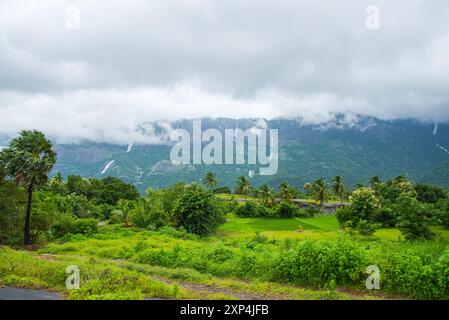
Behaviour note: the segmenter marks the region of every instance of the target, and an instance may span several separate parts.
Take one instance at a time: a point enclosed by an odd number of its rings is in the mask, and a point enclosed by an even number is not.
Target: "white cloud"
[[[213,117],[251,118],[303,117],[304,121],[316,123],[332,119],[331,112],[356,112],[384,118],[413,118],[443,122],[449,120],[449,33],[447,0],[412,0],[405,2],[382,0],[376,2],[380,9],[380,30],[370,31],[365,28],[366,6],[373,3],[363,0],[327,1],[297,0],[264,1],[258,0],[209,0],[132,0],[128,1],[108,0],[35,1],[17,0],[2,0],[0,4],[0,133],[11,133],[23,128],[38,128],[63,141],[86,139],[118,143],[147,142],[149,138],[133,131],[141,122],[184,118]],[[80,10],[80,30],[66,29],[66,7],[75,4]]]

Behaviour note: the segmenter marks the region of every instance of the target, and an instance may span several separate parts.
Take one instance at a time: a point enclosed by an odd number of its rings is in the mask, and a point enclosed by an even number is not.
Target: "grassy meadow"
[[[366,290],[364,283],[363,267],[369,263],[375,263],[388,268],[394,258],[401,258],[401,254],[412,252],[424,267],[433,264],[449,245],[449,231],[437,228],[438,242],[405,243],[397,229],[380,229],[372,236],[351,235],[340,228],[333,214],[309,218],[276,219],[262,218],[239,218],[230,213],[226,221],[213,236],[202,238],[168,227],[153,232],[132,227],[126,228],[120,225],[102,225],[97,233],[90,236],[80,235],[68,235],[62,239],[36,248],[30,252],[17,251],[6,247],[0,248],[0,284],[8,286],[40,288],[61,292],[69,299],[273,299],[400,299],[421,297],[420,292],[410,287],[413,283],[401,288],[390,279],[381,278],[381,290]],[[324,255],[329,251],[338,250],[336,256],[347,260],[342,262],[324,262],[325,266],[313,265],[308,267],[323,270],[312,275],[311,279],[304,279],[304,273],[310,274],[310,269],[296,276],[279,267],[295,257],[295,246],[305,244],[309,246],[305,256],[311,257],[316,253]],[[79,291],[65,289],[66,267],[70,265],[76,265],[80,268],[81,284]],[[397,268],[388,271],[388,277],[398,277]],[[336,271],[344,266],[349,273],[343,276]],[[314,244],[323,243],[324,251]]]

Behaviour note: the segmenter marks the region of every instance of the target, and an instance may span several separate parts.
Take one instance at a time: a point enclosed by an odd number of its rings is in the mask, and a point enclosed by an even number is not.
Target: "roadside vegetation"
[[[330,184],[321,177],[298,191],[286,181],[278,186],[252,186],[248,178],[242,177],[236,181],[236,195],[220,185],[211,171],[199,183],[179,183],[164,189],[149,189],[143,197],[135,187],[116,178],[89,179],[74,175],[66,177],[57,174],[48,178],[56,158],[50,143],[40,132],[24,131],[0,155],[0,285],[41,288],[63,292],[70,299],[132,299],[155,298],[181,299],[186,298],[219,299],[364,299],[392,298],[449,299],[449,200],[447,190],[424,184],[416,184],[402,176],[386,181],[374,176],[368,185],[346,186],[343,177],[337,175]],[[77,265],[82,273],[80,290],[67,290],[65,286],[67,265]],[[376,265],[380,271],[380,290],[366,290],[365,283],[367,276],[366,267]]]

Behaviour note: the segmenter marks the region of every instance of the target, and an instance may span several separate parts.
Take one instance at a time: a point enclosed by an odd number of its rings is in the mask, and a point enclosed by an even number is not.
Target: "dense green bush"
[[[384,207],[379,210],[378,211],[375,217],[375,222],[380,223],[382,227],[387,228],[391,228],[395,227],[396,223],[396,215],[394,210],[390,208],[386,207]]]
[[[419,203],[417,199],[403,193],[398,199],[397,203],[394,207],[398,216],[397,221],[398,221],[397,225],[401,232],[407,240],[428,239],[426,240],[434,238],[434,234],[429,227],[431,220],[431,214],[423,204]]]
[[[54,237],[59,237],[63,236],[67,234],[80,234],[89,235],[97,232],[98,220],[90,218],[82,219],[76,219],[71,216],[67,215],[62,215],[64,216],[59,217],[59,221],[53,225],[52,229],[52,233]]]
[[[408,250],[398,252],[395,250],[390,250],[384,253],[383,257],[376,263],[380,269],[381,287],[385,291],[399,294],[403,294],[420,299],[449,299],[449,251],[447,250],[437,257],[429,261],[426,261],[414,251]]]
[[[251,201],[246,201],[246,202],[240,205],[236,208],[236,212],[237,216],[244,218],[251,218],[258,217],[258,209],[257,204]]]
[[[225,222],[224,214],[217,202],[217,200],[212,192],[205,190],[200,184],[192,184],[187,186],[186,186],[182,197],[177,202],[173,214],[177,226],[185,228],[188,232],[203,236],[208,235],[215,231],[219,225]]]
[[[441,215],[441,219],[443,226],[447,229],[449,229],[449,202],[447,199],[442,205]]]
[[[350,206],[343,206],[345,207],[340,207],[336,209],[336,218],[341,227],[342,226],[350,224],[352,225],[353,221],[353,219],[356,219],[356,217],[354,217],[354,212]]]
[[[444,199],[447,197],[442,189],[438,187],[425,184],[416,184],[414,188],[417,194],[417,197],[418,201],[426,203],[435,203],[442,199]]]
[[[284,201],[283,201],[277,206],[276,211],[276,213],[278,217],[283,218],[291,218],[295,217],[300,216],[300,211],[297,205]]]
[[[237,216],[244,218],[268,218],[279,217],[278,212],[276,207],[270,207],[250,201],[246,201],[245,203],[238,205],[235,212]]]
[[[362,235],[368,236],[373,235],[376,230],[378,226],[365,220],[362,220],[358,222],[357,229],[360,233]]]
[[[301,285],[309,285],[319,287],[323,287],[327,286],[332,282],[339,285],[348,285],[361,284],[364,277],[363,273],[367,265],[364,251],[349,239],[343,237],[333,242],[320,242],[309,240],[299,242],[297,246],[281,254],[279,260],[276,264],[276,277],[282,280]]]
[[[12,182],[0,181],[0,243],[8,244],[23,242],[22,232],[24,219],[25,203],[25,194],[22,189]]]

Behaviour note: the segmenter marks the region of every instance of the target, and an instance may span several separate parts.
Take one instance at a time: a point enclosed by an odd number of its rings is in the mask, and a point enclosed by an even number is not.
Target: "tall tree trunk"
[[[25,219],[24,234],[24,244],[27,245],[31,244],[30,235],[30,225],[31,209],[33,190],[33,181],[29,186],[27,190],[28,195],[26,213]]]

